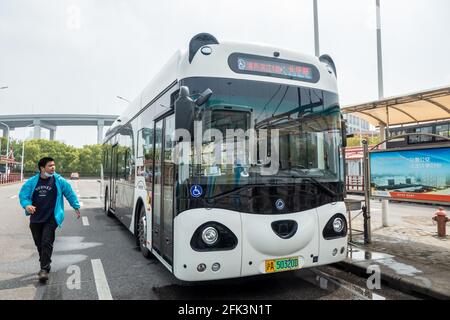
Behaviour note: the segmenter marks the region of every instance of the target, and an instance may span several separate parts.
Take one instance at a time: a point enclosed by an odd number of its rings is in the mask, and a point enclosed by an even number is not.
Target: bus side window
[[[143,163],[142,174],[145,178],[148,190],[151,190],[152,186],[153,178],[152,180],[153,170],[153,128],[145,128],[141,130],[139,138],[140,142],[139,143],[140,152],[138,156],[143,158]]]

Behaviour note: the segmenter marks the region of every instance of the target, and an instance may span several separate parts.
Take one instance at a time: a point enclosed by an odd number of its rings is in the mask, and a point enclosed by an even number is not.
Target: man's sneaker
[[[39,281],[42,282],[46,282],[48,279],[48,272],[45,270],[40,270],[39,274],[38,272]]]

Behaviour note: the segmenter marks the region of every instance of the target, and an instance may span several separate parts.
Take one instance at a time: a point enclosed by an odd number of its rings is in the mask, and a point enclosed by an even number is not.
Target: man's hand
[[[27,205],[25,209],[28,213],[33,214],[36,212],[36,207],[31,205]]]
[[[79,210],[80,209],[75,209],[75,214],[78,220],[80,218],[81,214]]]

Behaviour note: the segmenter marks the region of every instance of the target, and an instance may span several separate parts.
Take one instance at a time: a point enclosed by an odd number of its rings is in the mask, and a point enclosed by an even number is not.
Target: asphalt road
[[[179,281],[155,259],[145,259],[136,247],[134,237],[117,219],[107,217],[98,198],[100,186],[96,180],[70,181],[82,204],[81,211],[83,218],[76,220],[73,209],[66,202],[65,220],[62,228],[57,230],[51,274],[47,284],[40,284],[36,278],[39,270],[38,257],[28,225],[28,220],[18,202],[17,196],[21,185],[17,184],[0,187],[0,299],[94,300],[101,299],[220,299],[353,299],[411,299],[414,298],[386,287],[372,292],[365,288],[365,280],[331,267],[317,268],[277,274],[213,282],[189,283]]]

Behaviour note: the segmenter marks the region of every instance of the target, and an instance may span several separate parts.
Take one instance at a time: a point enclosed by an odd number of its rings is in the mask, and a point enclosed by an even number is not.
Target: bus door
[[[118,158],[117,152],[118,144],[117,144],[112,147],[111,158],[111,165],[110,196],[110,208],[114,211],[116,211],[116,198],[117,192],[116,181],[118,177],[118,166],[117,162]]]
[[[153,247],[168,263],[172,264],[173,256],[173,221],[174,185],[175,177],[174,172],[175,166],[172,157],[172,151],[174,147],[174,141],[173,137],[175,129],[175,119],[173,114],[156,122],[155,127],[155,155],[154,176],[153,199],[153,228],[152,237]]]

